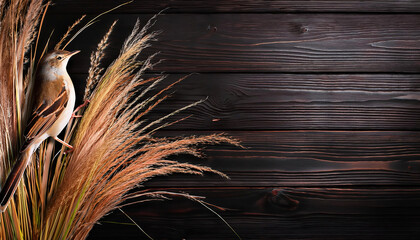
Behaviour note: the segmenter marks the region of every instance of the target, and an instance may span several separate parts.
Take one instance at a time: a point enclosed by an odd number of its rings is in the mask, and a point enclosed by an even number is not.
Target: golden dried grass
[[[22,127],[25,123],[25,104],[26,98],[25,93],[26,81],[30,81],[32,71],[24,69],[25,64],[29,59],[28,57],[31,44],[36,36],[39,23],[42,12],[45,6],[42,0],[16,0],[14,1],[0,1],[0,113],[0,160],[1,182],[4,182],[7,175],[14,160],[17,155],[23,136],[22,131]],[[14,238],[21,239],[32,231],[30,208],[28,205],[28,192],[23,182],[17,190],[17,196],[12,200],[6,213],[0,215],[0,239],[9,239]]]

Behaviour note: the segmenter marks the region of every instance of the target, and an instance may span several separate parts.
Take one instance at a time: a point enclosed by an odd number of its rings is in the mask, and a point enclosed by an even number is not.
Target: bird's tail
[[[0,212],[5,211],[11,198],[14,194],[22,178],[26,168],[29,162],[34,151],[34,147],[33,145],[26,148],[20,155],[9,175],[5,183],[0,192]]]

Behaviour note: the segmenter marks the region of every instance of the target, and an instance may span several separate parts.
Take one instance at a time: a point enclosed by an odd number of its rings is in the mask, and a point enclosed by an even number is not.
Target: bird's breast
[[[75,107],[76,98],[75,91],[73,84],[69,77],[66,80],[66,77],[62,83],[63,84],[64,84],[68,96],[68,100],[66,104],[64,109],[58,117],[56,121],[46,133],[50,136],[57,136],[65,127],[68,123],[71,117]]]

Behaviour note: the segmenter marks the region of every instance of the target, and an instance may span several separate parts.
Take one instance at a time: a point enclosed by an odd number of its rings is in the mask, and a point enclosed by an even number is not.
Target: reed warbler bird
[[[6,209],[11,197],[13,196],[22,178],[26,168],[30,161],[32,155],[43,141],[50,137],[61,143],[72,150],[74,147],[56,137],[65,127],[73,115],[76,99],[75,90],[71,79],[66,69],[67,63],[72,56],[81,51],[75,51],[71,52],[63,50],[55,50],[45,55],[41,60],[35,76],[35,82],[33,92],[33,106],[35,109],[28,123],[25,133],[26,140],[22,148],[19,156],[5,183],[0,192],[0,211],[2,212]]]

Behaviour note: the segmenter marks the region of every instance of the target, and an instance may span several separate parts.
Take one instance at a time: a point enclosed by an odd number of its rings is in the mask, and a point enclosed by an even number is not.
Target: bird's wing
[[[51,101],[44,101],[39,104],[33,114],[26,129],[27,129],[26,135],[26,142],[30,143],[33,139],[38,137],[45,133],[54,123],[60,115],[65,108],[67,104],[68,100],[68,95],[64,83],[61,92]]]
[[[5,211],[10,199],[14,194],[27,166],[30,161],[31,156],[34,150],[34,146],[30,144],[32,140],[44,134],[55,122],[65,108],[68,101],[68,95],[63,82],[63,85],[57,96],[51,96],[54,91],[46,92],[45,96],[35,96],[44,99],[35,110],[27,127],[26,138],[26,142],[22,149],[22,153],[19,157],[12,169],[5,183],[0,192],[0,212]]]

